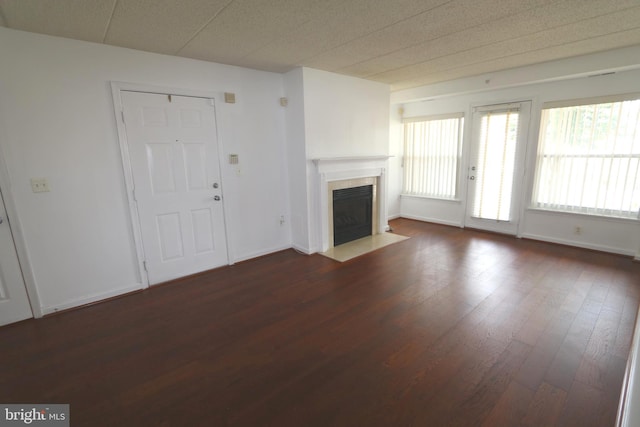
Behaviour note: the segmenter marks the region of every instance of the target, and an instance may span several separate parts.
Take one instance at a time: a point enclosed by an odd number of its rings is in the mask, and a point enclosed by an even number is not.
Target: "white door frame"
[[[0,186],[7,216],[9,228],[13,237],[13,241],[22,273],[22,277],[34,318],[41,318],[44,314],[40,301],[31,264],[29,260],[26,243],[11,190],[11,182],[5,161],[5,157],[0,146]]]
[[[133,176],[124,119],[121,92],[126,91],[193,97],[211,99],[222,99],[222,92],[211,92],[189,89],[173,88],[151,85],[122,82],[111,82],[111,87],[113,99],[113,104],[121,155],[131,222],[131,230],[133,235],[142,287],[149,288],[149,279],[144,264],[145,257],[142,242],[142,236],[137,204],[134,198]],[[220,169],[221,192],[224,202],[224,174],[221,160],[223,156],[223,142],[220,137],[219,105],[216,104],[215,114],[216,118],[216,131],[218,139],[218,158]],[[228,203],[223,203],[223,219],[226,236],[226,242],[229,264],[233,264],[235,260],[229,240],[229,232],[226,220],[229,216]]]

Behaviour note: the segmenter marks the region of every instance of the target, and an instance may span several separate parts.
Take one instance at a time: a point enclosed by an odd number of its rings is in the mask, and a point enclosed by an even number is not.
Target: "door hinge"
[[[137,201],[136,193],[135,189],[136,188],[132,189],[132,196],[134,201]]]
[[[124,112],[122,109],[121,112],[122,122],[125,123],[125,117]]]
[[[144,270],[148,272],[148,269],[146,260],[143,261],[143,266]]]

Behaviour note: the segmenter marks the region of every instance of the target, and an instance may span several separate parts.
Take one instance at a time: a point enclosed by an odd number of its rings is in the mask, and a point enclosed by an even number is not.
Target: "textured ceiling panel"
[[[331,66],[333,70],[339,70],[362,61],[407,48],[451,34],[508,16],[537,7],[545,6],[554,0],[541,0],[524,2],[520,0],[509,0],[500,2],[500,7],[495,7],[496,0],[481,0],[471,3],[461,0],[457,0],[443,5],[428,12],[417,15],[391,26],[382,29],[365,37],[355,40],[330,51],[305,61],[305,65],[316,68],[320,63],[324,67]]]
[[[223,63],[270,71],[285,72],[297,66],[305,66],[390,83],[395,90],[502,70],[540,62],[586,54],[640,43],[640,0],[202,0],[0,0],[0,25],[11,28]]]
[[[581,35],[590,30],[592,39],[609,34],[608,28],[615,25],[619,32],[640,28],[640,7],[581,21],[577,23],[545,31],[538,32],[531,35],[515,38],[454,54],[445,56],[418,64],[372,76],[376,80],[391,82],[398,80],[409,80],[424,75],[462,67],[469,68],[482,63],[520,54],[522,52],[533,52],[582,40]],[[474,74],[481,74],[481,72],[474,72]]]
[[[167,54],[174,54],[202,29],[208,22],[232,0],[182,0],[178,2],[171,0],[118,0],[105,39],[105,43],[114,45]]]
[[[474,74],[469,74],[468,66],[462,65],[455,68],[450,68],[445,71],[415,73],[415,77],[400,76],[397,81],[392,75],[380,80],[376,78],[375,80],[391,84],[393,91],[467,77],[471,75],[480,75],[533,64],[545,62],[623,47],[640,44],[640,29],[635,29],[606,35],[594,38],[526,52],[522,52],[515,55],[498,58],[486,59],[473,65]]]
[[[434,9],[447,1],[445,0],[431,0],[427,1],[405,0],[398,0],[393,2],[386,0],[349,0],[340,2],[334,7],[319,15],[305,24],[252,54],[248,59],[258,62],[263,61],[275,61],[293,66],[306,64],[305,59],[310,58],[361,37],[405,19],[415,14]]]
[[[592,38],[608,35],[608,31],[601,30],[615,24],[620,31],[635,29],[640,27],[640,7],[630,10],[587,20],[574,24],[517,38],[512,39],[463,52],[445,56],[418,64],[376,75],[374,79],[388,82],[414,79],[420,76],[463,67],[468,68],[484,63],[488,60],[492,61],[520,54],[522,52],[533,52],[582,40],[578,35],[591,28]],[[473,74],[482,74],[479,71]]]
[[[465,52],[491,44],[497,43],[551,29],[568,25],[615,11],[627,9],[632,2],[638,5],[638,1],[605,2],[590,0],[567,0],[529,10],[494,21],[489,22],[403,49],[337,70],[339,72],[364,78],[375,76],[385,70],[389,71],[406,67],[426,61],[461,52]],[[607,27],[601,25],[598,31],[617,31],[617,26],[613,23]],[[590,37],[590,31],[586,27],[581,37]],[[530,50],[524,44],[520,47],[524,51]]]
[[[7,27],[27,31],[102,43],[105,32],[114,7],[116,0],[55,0],[51,1],[37,0],[2,0],[0,7],[5,18]]]
[[[332,2],[328,1],[306,0],[245,0],[231,3],[225,10],[179,52],[180,55],[213,61],[228,62],[237,61],[268,43],[286,35],[291,30],[299,27],[331,6]]]

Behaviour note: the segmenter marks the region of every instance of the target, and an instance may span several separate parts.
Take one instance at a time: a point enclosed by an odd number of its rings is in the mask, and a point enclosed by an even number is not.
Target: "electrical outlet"
[[[31,180],[30,180],[33,193],[49,192],[50,190],[48,182],[46,178],[31,178]]]
[[[574,234],[579,235],[582,233],[582,227],[580,226],[575,226],[574,230]]]

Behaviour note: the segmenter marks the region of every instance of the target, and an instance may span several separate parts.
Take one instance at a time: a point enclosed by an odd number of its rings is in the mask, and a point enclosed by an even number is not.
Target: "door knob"
[[[219,201],[221,199],[220,196],[216,196],[218,195],[214,196],[214,200],[217,201]]]
[[[470,176],[469,180],[470,179],[471,180],[475,180],[475,177],[474,176]]]
[[[214,183],[213,186],[214,190],[215,189],[219,188],[219,184],[218,183]]]

